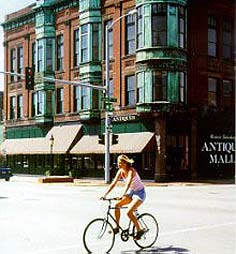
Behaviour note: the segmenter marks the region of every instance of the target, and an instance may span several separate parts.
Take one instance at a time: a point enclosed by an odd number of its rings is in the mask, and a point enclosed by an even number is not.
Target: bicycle
[[[109,202],[107,209],[106,214],[104,218],[96,218],[89,222],[84,231],[83,236],[83,243],[86,250],[90,253],[97,253],[99,247],[99,253],[109,253],[113,246],[115,241],[115,235],[114,228],[111,224],[110,219],[116,224],[116,220],[109,210],[118,209],[112,206],[112,201],[119,200],[116,198],[107,198],[102,200]],[[126,230],[119,225],[119,229],[121,232],[120,236],[122,241],[128,241],[130,237],[132,237],[136,245],[142,249],[148,248],[152,246],[157,241],[159,231],[159,227],[156,219],[152,214],[148,213],[139,214],[136,209],[135,213],[141,228],[145,232],[139,240],[135,238],[137,231],[134,225],[131,228],[131,219]],[[104,247],[104,252],[101,252],[101,247]],[[126,207],[120,207],[119,209],[128,208]],[[101,244],[98,244],[100,240]]]

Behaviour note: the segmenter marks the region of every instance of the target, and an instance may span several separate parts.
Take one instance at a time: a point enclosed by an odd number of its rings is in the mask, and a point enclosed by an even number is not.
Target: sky
[[[1,24],[4,20],[5,15],[14,12],[27,6],[35,2],[35,0],[0,0],[0,22]],[[4,58],[3,39],[4,35],[3,34],[3,30],[1,26],[0,29],[0,71],[4,71]],[[4,85],[4,75],[2,74],[0,74],[0,91],[3,91]]]

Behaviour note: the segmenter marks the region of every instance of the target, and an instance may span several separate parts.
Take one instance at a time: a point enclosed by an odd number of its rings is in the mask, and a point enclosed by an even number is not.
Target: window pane
[[[217,102],[216,100],[217,98],[216,99],[217,84],[217,80],[215,79],[209,78],[208,81],[208,105],[216,106]]]
[[[60,71],[64,69],[64,42],[63,35],[58,35],[57,38],[57,70]]]
[[[167,99],[167,72],[163,71],[164,72],[155,71],[157,72],[153,72],[153,101],[166,101]]]
[[[88,60],[88,24],[86,24],[81,26],[81,61],[83,62],[87,62]]]
[[[126,104],[127,106],[131,106],[135,105],[135,81],[136,83],[135,76],[133,75],[131,76],[127,76],[126,79]]]
[[[80,44],[79,37],[79,29],[78,29],[74,31],[74,66],[79,66],[79,42]]]
[[[134,15],[129,15],[126,20],[126,54],[134,54],[135,52],[135,22],[133,16]]]

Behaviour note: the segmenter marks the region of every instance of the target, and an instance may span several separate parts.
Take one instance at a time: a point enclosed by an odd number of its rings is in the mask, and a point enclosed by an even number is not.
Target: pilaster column
[[[166,179],[166,119],[162,117],[158,117],[156,120],[155,125],[155,134],[157,145],[156,155],[155,164],[155,181],[158,182],[165,181]]]

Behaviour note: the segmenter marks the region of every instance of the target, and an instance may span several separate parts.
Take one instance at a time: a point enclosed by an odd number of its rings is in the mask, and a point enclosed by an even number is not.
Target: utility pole
[[[133,15],[137,13],[137,9],[134,9],[119,17],[115,20],[109,25],[106,26],[105,35],[105,41],[106,45],[105,50],[105,58],[106,64],[105,62],[106,70],[106,77],[105,102],[105,106],[107,106],[105,113],[105,181],[106,183],[110,183],[110,139],[112,131],[111,118],[111,113],[109,109],[111,100],[110,95],[109,83],[110,81],[109,74],[110,70],[109,57],[109,31],[112,30],[114,24],[116,23],[123,18],[129,15]]]

